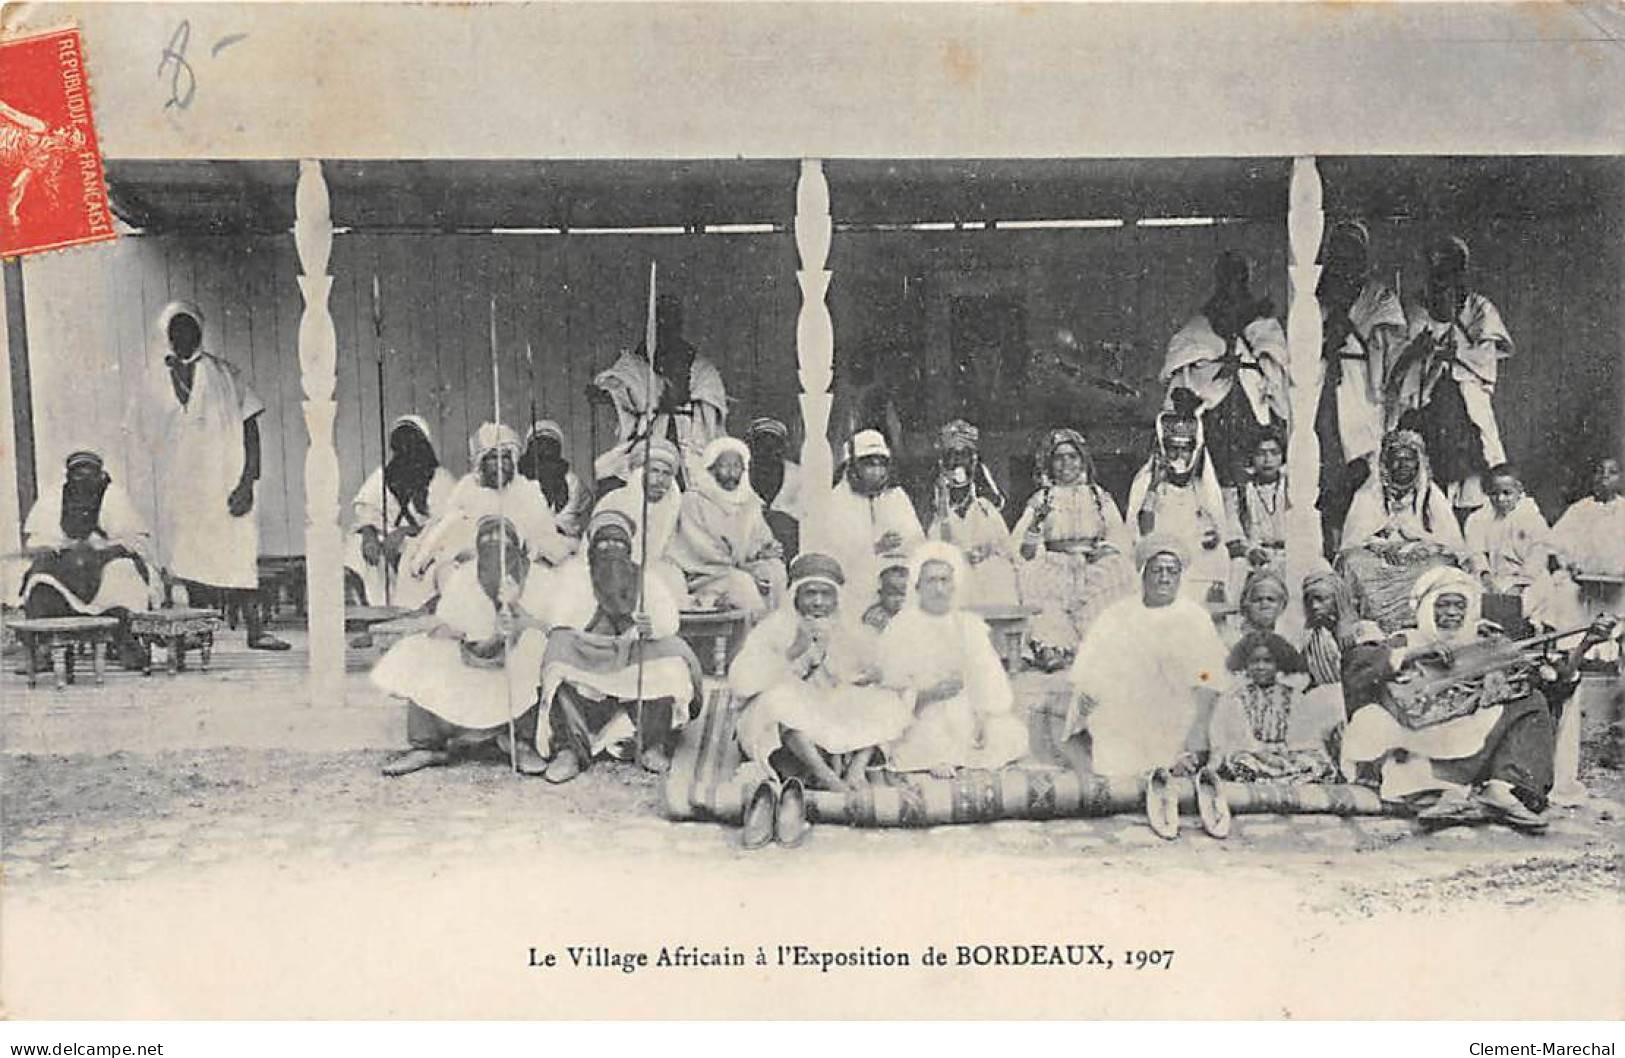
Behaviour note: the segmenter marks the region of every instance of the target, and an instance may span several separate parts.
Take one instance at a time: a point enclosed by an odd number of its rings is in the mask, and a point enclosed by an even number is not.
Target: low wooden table
[[[94,683],[100,686],[104,681],[106,648],[118,630],[120,621],[113,617],[75,617],[22,619],[11,622],[10,627],[17,635],[24,651],[28,685],[31,689],[37,685],[37,650],[42,647],[50,652],[56,687],[59,691],[74,680],[74,658],[80,644],[88,644],[92,651]]]
[[[979,616],[988,623],[995,648],[999,653],[1007,671],[1012,672],[1019,668],[1024,640],[1031,620],[1039,611],[1034,608],[1022,606],[968,606],[967,610]]]
[[[156,646],[167,646],[166,672],[172,676],[185,669],[185,653],[189,650],[198,649],[201,668],[206,671],[211,659],[215,632],[221,627],[223,620],[219,613],[211,609],[189,608],[167,608],[158,610],[131,613],[129,629],[143,650],[143,675],[150,675],[152,670],[152,649]]]
[[[680,613],[679,634],[694,650],[709,675],[719,677],[726,676],[728,666],[739,651],[752,622],[750,612],[742,609],[728,610],[685,610]]]

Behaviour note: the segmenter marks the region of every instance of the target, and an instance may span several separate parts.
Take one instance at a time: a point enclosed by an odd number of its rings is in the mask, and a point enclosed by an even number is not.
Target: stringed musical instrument
[[[1546,644],[1589,630],[1591,623],[1579,627],[1515,641],[1499,637],[1481,639],[1452,650],[1449,665],[1442,665],[1433,660],[1413,660],[1388,686],[1388,698],[1395,717],[1412,730],[1431,726],[1522,697],[1532,689],[1534,672],[1542,658]]]

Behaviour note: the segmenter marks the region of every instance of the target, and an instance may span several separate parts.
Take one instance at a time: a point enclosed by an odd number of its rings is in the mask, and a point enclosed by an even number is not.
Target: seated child
[[[905,565],[896,564],[885,567],[880,576],[879,599],[866,610],[862,616],[863,624],[882,632],[894,617],[901,613],[907,601],[908,589],[908,569]]]
[[[1331,782],[1339,779],[1334,744],[1343,720],[1341,693],[1337,686],[1318,686],[1305,693],[1279,679],[1282,674],[1303,671],[1302,660],[1285,639],[1271,632],[1254,632],[1247,633],[1230,652],[1227,666],[1232,673],[1245,673],[1233,689],[1221,696],[1214,708],[1209,727],[1210,759],[1221,777],[1238,781],[1289,783]]]

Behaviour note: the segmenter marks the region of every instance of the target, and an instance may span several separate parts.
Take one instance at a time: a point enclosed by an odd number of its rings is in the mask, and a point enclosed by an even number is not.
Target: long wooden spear
[[[651,260],[650,267],[645,335],[646,365],[646,401],[647,421],[645,425],[643,470],[646,482],[641,484],[640,557],[637,602],[634,618],[643,612],[646,604],[645,589],[650,573],[648,566],[649,546],[649,500],[646,483],[652,444],[652,437],[656,419],[655,380],[654,364],[657,339],[656,313],[657,263]],[[636,680],[636,721],[635,742],[639,763],[641,767],[645,746],[644,719],[644,664],[645,644],[635,639],[638,654]]]
[[[378,425],[380,444],[380,490],[381,494],[384,592],[384,606],[391,605],[391,571],[388,548],[390,529],[388,506],[388,490],[385,472],[389,456],[385,408],[385,354],[383,340],[383,315],[380,286],[378,276],[375,272],[372,278],[372,317],[375,334],[378,405]]]
[[[498,514],[500,521],[498,543],[498,571],[494,603],[499,619],[504,609],[503,594],[507,579],[506,558],[507,523],[503,514],[504,485],[501,475],[500,448],[498,454],[499,463],[497,477]],[[519,774],[515,720],[513,714],[512,688],[507,669],[508,659],[507,633],[498,621],[498,633],[501,640],[502,676],[506,701],[507,729],[511,770],[515,775]],[[501,427],[500,374],[497,350],[495,297],[490,298],[490,346],[493,386],[494,423],[499,437]]]

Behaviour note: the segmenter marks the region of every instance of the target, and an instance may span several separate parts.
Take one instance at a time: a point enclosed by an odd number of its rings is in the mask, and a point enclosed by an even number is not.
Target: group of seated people
[[[511,432],[487,424],[473,439],[474,475],[440,490],[445,507],[402,547],[402,580],[422,580],[433,596],[434,627],[395,646],[373,670],[376,684],[409,701],[409,752],[385,765],[392,776],[448,762],[463,745],[494,740],[511,752],[520,771],[566,782],[602,756],[633,757],[653,772],[668,768],[675,730],[697,715],[701,667],[678,633],[680,609],[721,605],[755,614],[729,675],[742,754],[766,779],[768,813],[790,789],[859,790],[884,772],[941,775],[1013,765],[1036,749],[980,610],[1021,600],[1033,610],[1027,654],[1040,670],[1068,669],[1072,694],[1052,733],[1069,762],[1098,775],[1203,774],[1243,782],[1370,782],[1396,798],[1429,794],[1431,817],[1472,810],[1536,829],[1552,782],[1552,712],[1573,689],[1579,657],[1611,636],[1607,621],[1595,622],[1572,652],[1535,668],[1536,677],[1482,688],[1475,709],[1431,726],[1411,727],[1391,690],[1485,634],[1480,611],[1486,592],[1557,600],[1573,566],[1620,562],[1618,537],[1597,536],[1603,514],[1620,506],[1617,460],[1600,462],[1593,494],[1551,533],[1507,466],[1486,475],[1490,504],[1461,528],[1429,479],[1427,453],[1415,434],[1397,430],[1383,441],[1379,471],[1351,502],[1339,558],[1300,585],[1304,631],[1291,642],[1279,630],[1290,603],[1274,507],[1252,494],[1277,487],[1283,446],[1268,434],[1253,448],[1251,473],[1226,491],[1215,484],[1198,417],[1176,401],[1158,419],[1157,444],[1130,492],[1131,523],[1095,479],[1086,441],[1075,429],[1049,430],[1036,447],[1040,484],[1009,531],[1002,492],[979,457],[977,429],[959,420],[941,430],[935,498],[927,530],[893,476],[885,435],[869,429],[855,434],[820,524],[798,526],[801,550],[790,562],[750,481],[751,444],[723,436],[703,450],[693,488],[678,489],[679,451],[659,438],[632,450],[631,481],[598,498],[576,542],[562,516],[581,490],[566,473],[553,498],[519,469],[535,462]],[[1397,617],[1368,596],[1365,565],[1398,562],[1409,573]],[[1235,562],[1247,570],[1234,612],[1213,605]],[[1548,615],[1533,601],[1523,612],[1549,626]]]

